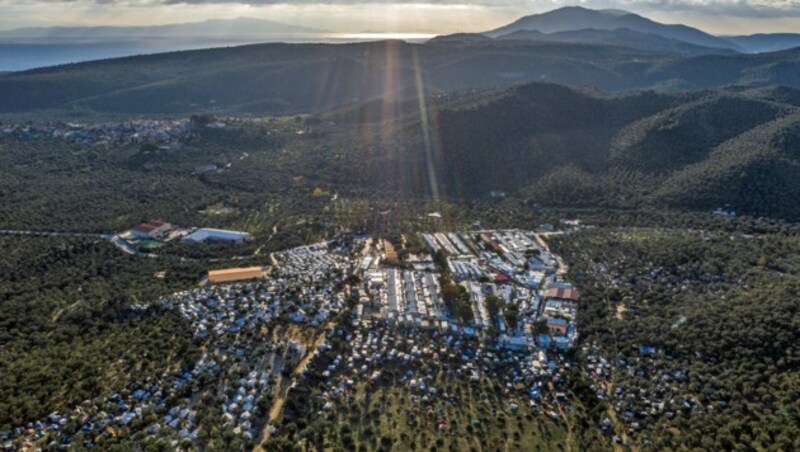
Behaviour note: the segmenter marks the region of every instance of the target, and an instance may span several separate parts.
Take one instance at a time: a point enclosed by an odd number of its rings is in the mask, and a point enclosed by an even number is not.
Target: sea
[[[111,40],[73,39],[67,41],[49,38],[0,39],[0,73],[22,71],[38,68],[90,61],[129,56],[209,48],[228,47],[271,42],[304,43],[346,43],[396,39],[412,42],[423,42],[434,35],[411,33],[364,33],[338,34],[314,34],[283,36],[271,36],[267,39],[263,38],[239,38],[233,39],[189,38],[109,39]]]

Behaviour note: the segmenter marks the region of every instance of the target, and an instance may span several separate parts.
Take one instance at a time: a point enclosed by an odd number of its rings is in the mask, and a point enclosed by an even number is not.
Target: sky
[[[684,23],[715,34],[747,34],[763,32],[800,32],[800,0],[583,0],[579,1],[549,0],[373,0],[366,1],[342,0],[327,1],[320,0],[0,0],[0,30],[31,26],[145,25],[189,22],[240,17],[254,17],[345,33],[379,32],[440,34],[458,32],[484,31],[498,27],[525,15],[538,13],[564,6],[582,6],[590,8],[614,8],[628,10],[665,23]]]

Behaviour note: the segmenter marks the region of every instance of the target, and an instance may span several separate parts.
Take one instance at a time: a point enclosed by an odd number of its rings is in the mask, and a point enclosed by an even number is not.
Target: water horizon
[[[104,39],[82,38],[68,40],[44,37],[28,38],[12,38],[0,39],[0,72],[17,72],[40,68],[98,60],[169,52],[240,46],[256,44],[279,43],[303,44],[320,43],[340,44],[395,39],[411,42],[424,42],[436,35],[421,33],[390,33],[364,32],[362,33],[342,33],[286,34],[270,36],[226,38],[225,37],[175,38],[158,37],[148,38],[130,38],[120,37],[112,40]]]

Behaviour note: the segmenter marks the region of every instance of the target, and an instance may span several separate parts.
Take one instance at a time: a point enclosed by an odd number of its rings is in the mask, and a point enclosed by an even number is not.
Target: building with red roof
[[[153,220],[136,226],[132,231],[134,236],[138,238],[156,239],[162,237],[169,232],[172,227],[171,224],[158,220]]]

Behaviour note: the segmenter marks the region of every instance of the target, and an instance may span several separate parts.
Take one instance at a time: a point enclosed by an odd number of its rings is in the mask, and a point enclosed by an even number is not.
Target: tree
[[[193,126],[201,128],[206,126],[217,121],[216,117],[210,114],[195,114],[190,116],[190,122]]]
[[[496,324],[498,319],[498,314],[503,307],[504,301],[500,298],[494,295],[490,295],[485,298],[484,302],[492,324]]]
[[[532,333],[536,335],[545,334],[547,334],[549,331],[546,320],[541,319],[543,320],[538,320],[533,323],[532,326]]]
[[[506,305],[504,311],[504,318],[510,329],[516,329],[518,325],[518,321],[519,309],[516,305],[510,304],[512,305]]]

